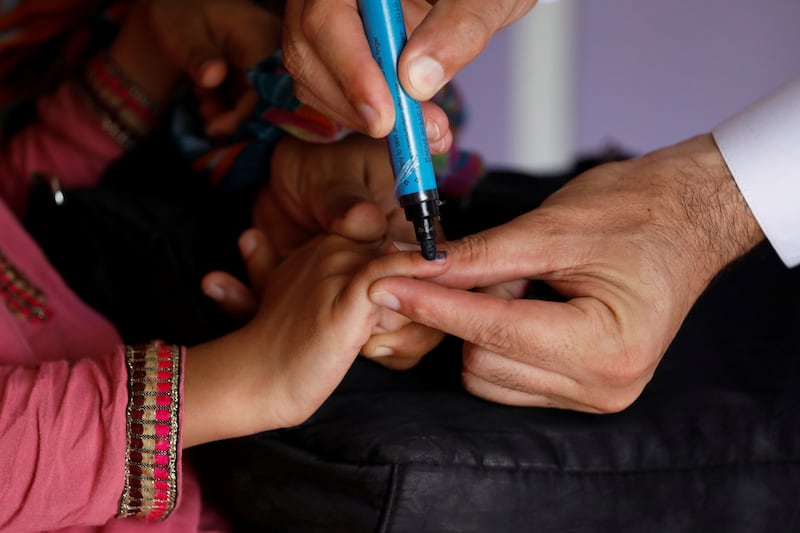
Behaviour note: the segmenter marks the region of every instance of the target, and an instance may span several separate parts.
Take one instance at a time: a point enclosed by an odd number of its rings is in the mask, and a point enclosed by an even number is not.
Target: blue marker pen
[[[359,0],[358,5],[372,53],[383,73],[393,98],[396,112],[395,125],[387,137],[390,158],[395,178],[395,194],[406,215],[406,219],[413,223],[422,254],[427,260],[433,260],[436,256],[434,221],[439,218],[439,196],[420,104],[406,93],[399,82],[397,71],[397,62],[401,51],[407,40],[403,14],[400,0]]]

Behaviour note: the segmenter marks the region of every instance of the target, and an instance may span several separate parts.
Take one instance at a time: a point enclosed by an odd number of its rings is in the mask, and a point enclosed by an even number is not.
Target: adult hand
[[[310,0],[287,0],[284,17],[283,44],[284,63],[295,81],[296,92],[300,100],[352,129],[377,137],[386,136],[394,124],[394,110],[392,100],[384,79],[371,54],[358,11],[357,0],[316,1]],[[535,5],[536,0],[439,0],[435,2],[420,0],[402,0],[409,39],[399,59],[398,72],[401,83],[410,96],[421,101],[427,101],[482,51],[497,31],[519,19]],[[435,106],[424,106],[429,128],[433,129],[431,111]]]
[[[463,384],[474,395],[506,404],[559,407],[594,412],[614,412],[626,408],[639,396],[696,299],[721,269],[765,238],[742,198],[711,136],[703,135],[636,159],[597,167],[574,179],[536,209],[508,223],[447,245],[449,270],[433,282],[402,277],[378,280],[370,289],[371,299],[414,320],[466,339],[463,354]],[[525,298],[532,280],[541,280],[564,297],[564,302]],[[401,260],[390,255],[379,261]],[[465,291],[474,287],[485,288],[478,292]]]

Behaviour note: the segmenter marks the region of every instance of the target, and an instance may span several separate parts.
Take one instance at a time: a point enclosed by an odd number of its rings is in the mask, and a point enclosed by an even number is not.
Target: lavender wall
[[[641,153],[710,129],[723,119],[793,76],[800,75],[800,0],[674,0],[667,2],[655,0],[560,0],[580,3],[579,46],[579,135],[577,142],[580,153],[595,153],[611,141],[635,153]],[[461,138],[461,144],[482,153],[491,166],[506,166],[509,162],[507,150],[508,114],[514,112],[505,105],[503,89],[507,85],[509,34],[513,27],[498,34],[482,55],[459,75],[458,80],[470,111],[470,121]]]

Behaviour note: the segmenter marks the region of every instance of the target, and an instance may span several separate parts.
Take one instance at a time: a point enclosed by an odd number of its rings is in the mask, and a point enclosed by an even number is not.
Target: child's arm
[[[4,502],[0,509],[0,529],[12,531],[39,531],[79,524],[101,525],[115,516],[118,506],[125,468],[126,434],[127,375],[122,352],[98,359],[85,359],[72,363],[66,361],[48,362],[36,367],[8,365],[0,366],[0,452],[0,498]]]

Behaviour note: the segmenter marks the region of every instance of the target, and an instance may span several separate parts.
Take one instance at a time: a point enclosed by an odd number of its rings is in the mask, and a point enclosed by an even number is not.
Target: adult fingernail
[[[374,349],[370,355],[370,357],[377,358],[390,356],[394,355],[394,351],[391,347],[381,346]]]
[[[223,300],[225,296],[225,291],[223,287],[215,283],[211,283],[204,287],[204,293],[210,298],[217,301]]]
[[[427,121],[425,127],[426,125],[426,134],[430,144],[434,144],[435,142],[440,141],[441,137],[440,130],[438,124],[434,121]]]
[[[396,296],[388,292],[382,291],[369,295],[372,302],[388,309],[395,310],[395,311],[400,309],[400,303]]]
[[[409,64],[409,80],[412,87],[421,95],[421,99],[426,100],[433,96],[440,87],[444,79],[444,70],[441,64],[437,61],[429,56],[422,55],[412,59]]]
[[[378,129],[379,116],[377,112],[374,108],[367,104],[361,104],[358,106],[358,110],[366,124],[368,132],[372,132]]]

